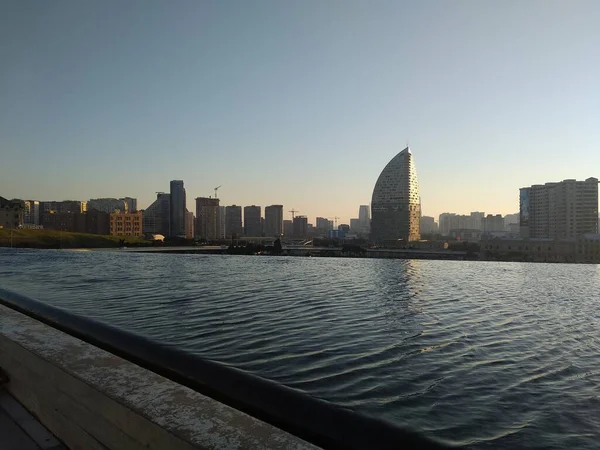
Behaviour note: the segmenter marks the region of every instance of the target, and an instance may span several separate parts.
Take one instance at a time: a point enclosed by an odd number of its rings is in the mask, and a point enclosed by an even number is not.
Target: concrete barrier
[[[100,450],[113,449],[186,449],[315,449],[318,448],[292,435],[183,386],[8,308],[0,305],[0,367],[6,371],[10,378],[7,389],[70,449]]]

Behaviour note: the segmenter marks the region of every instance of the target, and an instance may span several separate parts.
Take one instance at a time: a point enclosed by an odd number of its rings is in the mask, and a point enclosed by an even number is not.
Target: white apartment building
[[[569,239],[577,238],[587,233],[598,233],[598,178],[589,178],[584,181],[577,181],[572,179],[532,186],[520,189],[520,235],[524,238],[536,238]]]

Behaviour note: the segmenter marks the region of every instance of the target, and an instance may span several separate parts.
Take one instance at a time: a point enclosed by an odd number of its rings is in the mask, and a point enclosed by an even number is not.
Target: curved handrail
[[[95,320],[83,317],[5,289],[0,288],[0,304],[8,307],[134,363],[299,437],[320,447],[332,449],[398,449],[402,448],[441,449],[450,447],[383,420],[363,415],[311,396],[302,392],[235,368],[154,342],[148,339]]]

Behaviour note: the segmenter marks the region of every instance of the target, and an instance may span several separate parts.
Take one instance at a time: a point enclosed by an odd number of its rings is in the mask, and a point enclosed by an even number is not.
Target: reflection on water
[[[600,367],[597,300],[600,289],[600,272],[597,266],[442,261],[256,257],[137,254],[117,252],[85,252],[17,250],[0,250],[0,285],[68,309],[250,371],[348,407],[475,448],[595,448],[600,432]]]

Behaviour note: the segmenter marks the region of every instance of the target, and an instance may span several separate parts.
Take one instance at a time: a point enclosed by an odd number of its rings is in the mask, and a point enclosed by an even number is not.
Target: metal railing
[[[4,289],[0,289],[0,304],[8,307],[167,378],[288,432],[318,446],[329,449],[441,449],[450,447],[383,420],[359,414],[350,410],[316,398],[302,392],[232,367],[221,364],[116,328],[101,322],[87,318]]]

